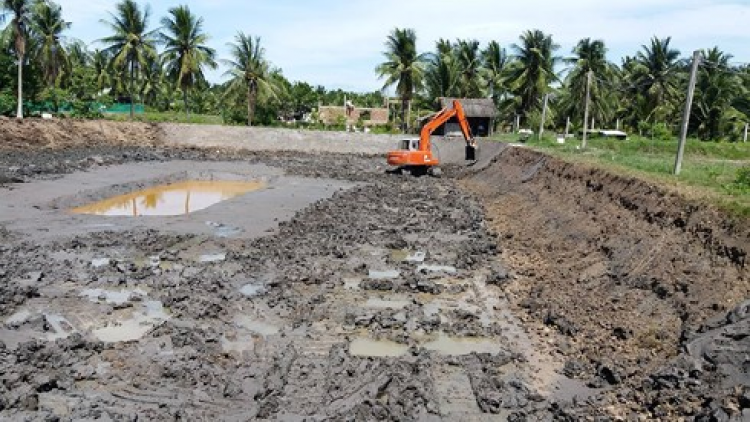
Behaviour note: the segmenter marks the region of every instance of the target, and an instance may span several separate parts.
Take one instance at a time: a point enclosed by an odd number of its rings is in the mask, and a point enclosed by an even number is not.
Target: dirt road
[[[381,155],[262,151],[268,147],[202,149],[174,145],[159,127],[149,145],[117,145],[117,140],[52,149],[18,143],[0,153],[0,176],[10,183],[0,190],[0,419],[233,420],[577,420],[593,417],[724,420],[750,413],[749,361],[750,297],[745,258],[750,244],[748,227],[642,183],[572,166],[526,150],[492,146],[487,160],[475,168],[446,167],[445,178],[407,178],[386,174]],[[113,195],[184,179],[208,179],[263,180],[265,188],[183,216],[138,218],[71,215],[70,208]],[[327,149],[347,140],[328,139]]]

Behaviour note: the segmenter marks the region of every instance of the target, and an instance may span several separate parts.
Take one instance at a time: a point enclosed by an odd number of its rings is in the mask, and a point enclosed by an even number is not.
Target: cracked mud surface
[[[506,150],[488,169],[476,172],[448,168],[444,179],[399,177],[385,174],[380,157],[102,146],[61,150],[17,151],[0,154],[0,178],[30,183],[99,167],[139,162],[200,161],[236,161],[277,167],[288,176],[342,180],[360,184],[309,204],[265,235],[219,237],[134,227],[123,232],[96,232],[36,242],[20,232],[0,231],[0,419],[231,420],[577,420],[589,417],[662,419],[739,420],[750,406],[747,371],[750,332],[749,291],[744,261],[749,239],[743,225],[730,226],[701,209],[687,215],[681,205],[629,182],[565,166],[527,151]]]

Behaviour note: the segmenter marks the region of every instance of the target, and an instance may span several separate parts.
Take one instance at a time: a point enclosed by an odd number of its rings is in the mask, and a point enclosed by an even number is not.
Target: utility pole
[[[567,139],[569,134],[571,123],[570,117],[567,117],[566,122],[565,135],[565,139]]]
[[[682,122],[677,154],[674,170],[674,175],[679,175],[681,170],[690,117],[696,82],[698,69],[701,59],[701,52],[697,49],[693,54],[691,70],[687,95]]]
[[[543,108],[541,118],[540,126],[538,136],[538,138],[541,142],[544,131],[544,128],[546,120],[547,111],[548,107],[548,103],[550,94],[548,92],[544,97]]]
[[[588,127],[588,123],[590,103],[590,94],[593,75],[593,71],[589,70],[587,74],[587,83],[585,105],[584,120],[583,135],[581,148],[584,149],[587,147]]]
[[[748,133],[749,125],[750,124],[746,123],[744,129],[743,143],[746,143],[748,139]]]
[[[514,125],[515,127],[514,132],[517,133],[520,129],[520,115],[516,114],[515,117]]]

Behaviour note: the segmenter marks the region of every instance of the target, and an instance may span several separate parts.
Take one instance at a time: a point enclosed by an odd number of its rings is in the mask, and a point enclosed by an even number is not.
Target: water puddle
[[[121,305],[131,300],[131,298],[137,297],[144,298],[148,293],[140,289],[125,290],[117,291],[112,291],[100,289],[85,289],[80,294],[80,296],[87,297],[92,302],[97,303],[103,301],[110,304]]]
[[[225,253],[219,253],[215,254],[211,254],[201,255],[198,260],[201,263],[211,263],[222,262],[226,260],[227,254]]]
[[[160,301],[148,301],[144,302],[141,310],[134,312],[131,318],[108,325],[108,326],[93,330],[92,334],[101,341],[110,343],[137,340],[141,338],[159,323],[168,320],[169,316]]]
[[[50,341],[54,341],[58,339],[66,338],[77,331],[69,321],[62,316],[54,314],[45,314],[45,319],[51,330],[47,335],[47,339]]]
[[[266,287],[262,285],[254,284],[248,284],[240,288],[239,292],[244,296],[250,298],[256,297],[266,293]]]
[[[395,279],[401,276],[399,270],[384,270],[386,271],[369,270],[368,275],[369,278],[375,280],[380,280]]]
[[[109,258],[96,258],[91,261],[91,266],[94,268],[100,268],[105,267],[110,265],[111,261]]]
[[[467,355],[473,353],[488,353],[495,354],[499,352],[500,348],[496,342],[489,339],[476,337],[454,337],[441,333],[436,339],[424,344],[423,347],[428,350],[435,351],[442,355],[449,356],[454,356]]]
[[[242,231],[241,229],[231,226],[226,225],[222,223],[207,221],[206,225],[213,228],[214,232],[217,237],[226,238],[233,237],[239,235]]]
[[[361,281],[360,279],[352,278],[346,278],[342,281],[344,281],[344,287],[346,290],[355,291],[361,290]]]
[[[443,306],[440,302],[436,301],[431,301],[423,304],[423,312],[425,316],[430,317],[440,315],[441,310]]]
[[[15,313],[9,317],[5,320],[5,324],[10,326],[23,324],[25,322],[30,318],[31,318],[32,314],[29,310],[22,310]]]
[[[424,262],[426,258],[426,253],[420,251],[412,253],[407,250],[391,250],[390,255],[391,260],[395,262],[399,262],[420,263]]]
[[[251,337],[244,339],[239,339],[235,338],[231,339],[223,336],[221,340],[222,350],[226,353],[236,353],[241,355],[245,352],[254,352],[255,341]]]
[[[430,272],[442,272],[448,274],[457,274],[457,270],[454,266],[431,265],[423,265],[425,264],[417,266],[417,272],[423,272],[421,271]]]
[[[388,300],[388,299],[373,298],[369,298],[365,303],[365,307],[369,308],[378,309],[402,309],[406,307],[412,303],[412,301],[405,299],[401,300],[395,299]]]
[[[386,340],[377,340],[366,338],[357,338],[350,343],[349,351],[351,355],[355,356],[372,357],[399,357],[405,355],[408,351],[409,347],[405,345]]]
[[[169,216],[186,215],[209,207],[226,200],[265,188],[266,184],[262,182],[212,181],[187,181],[173,184],[159,186],[136,192],[111,198],[70,210],[76,214],[84,214],[104,216],[126,216],[130,217],[149,216]]]
[[[279,334],[280,328],[271,324],[255,319],[249,316],[241,315],[237,315],[234,320],[236,325],[247,330],[262,336],[270,336],[274,335]]]
[[[578,400],[584,400],[598,393],[600,391],[588,387],[583,381],[575,379],[571,379],[564,376],[561,376],[554,384],[555,392],[552,394],[555,400],[563,402],[572,402]]]

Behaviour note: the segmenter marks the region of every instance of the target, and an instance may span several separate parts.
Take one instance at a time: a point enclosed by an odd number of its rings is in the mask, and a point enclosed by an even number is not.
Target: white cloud
[[[633,54],[654,35],[673,37],[673,45],[687,55],[694,49],[718,45],[733,54],[738,61],[750,61],[750,35],[745,26],[750,17],[750,2],[719,0],[573,0],[564,1],[528,0],[518,2],[502,2],[495,0],[465,0],[461,2],[445,0],[383,0],[376,2],[361,0],[324,0],[313,2],[278,0],[271,2],[232,0],[195,1],[182,0],[206,19],[206,30],[213,36],[212,44],[223,56],[227,50],[225,46],[238,30],[262,37],[269,58],[291,78],[328,86],[355,87],[361,90],[372,90],[381,87],[373,70],[380,60],[386,35],[395,27],[409,27],[417,30],[420,50],[431,50],[438,38],[475,38],[483,42],[496,40],[506,47],[515,42],[523,30],[537,28],[551,34],[562,47],[560,54],[567,54],[579,39],[586,37],[605,39],[611,50],[610,59],[618,61],[623,54]],[[106,28],[98,22],[114,7],[115,2],[98,0],[60,0],[68,19],[74,22],[73,36],[89,41],[106,34]],[[152,2],[155,24],[173,2]],[[222,72],[213,74],[218,79]]]

